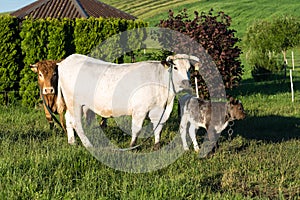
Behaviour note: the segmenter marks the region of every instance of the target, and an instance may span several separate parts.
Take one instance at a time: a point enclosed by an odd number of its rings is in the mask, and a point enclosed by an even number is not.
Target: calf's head
[[[32,71],[38,74],[38,83],[42,94],[45,95],[52,95],[56,94],[56,90],[58,82],[57,61],[50,60],[46,60],[44,61],[40,61],[33,65],[30,65]]]
[[[229,101],[228,108],[228,113],[231,120],[240,120],[245,118],[246,117],[246,113],[245,112],[242,104],[241,101],[237,100],[232,97],[231,96]]]

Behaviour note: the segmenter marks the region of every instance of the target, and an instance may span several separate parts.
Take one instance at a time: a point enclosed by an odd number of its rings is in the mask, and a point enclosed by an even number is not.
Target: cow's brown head
[[[237,100],[232,97],[230,97],[229,102],[228,109],[228,113],[231,120],[240,120],[245,118],[246,117],[246,113],[245,112],[242,104],[241,101]]]
[[[43,60],[45,61],[40,61],[33,65],[30,65],[32,71],[38,74],[38,83],[42,94],[45,95],[52,95],[56,94],[57,90],[56,92],[58,81],[58,80],[57,61],[49,60]]]

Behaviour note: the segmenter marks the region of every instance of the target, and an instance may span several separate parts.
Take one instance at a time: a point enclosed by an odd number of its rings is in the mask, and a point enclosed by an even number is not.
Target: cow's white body
[[[66,119],[69,141],[74,139],[73,127],[75,129],[84,146],[89,147],[92,145],[84,133],[81,123],[81,118],[82,108],[89,109],[103,117],[116,117],[124,115],[132,115],[132,136],[131,147],[135,143],[138,133],[141,129],[144,118],[148,115],[155,128],[155,144],[159,143],[161,129],[164,122],[168,119],[173,107],[173,102],[176,92],[182,91],[182,81],[188,80],[187,73],[190,66],[189,60],[186,59],[174,60],[175,65],[178,69],[170,73],[160,62],[154,61],[125,64],[119,64],[109,63],[82,55],[77,54],[73,54],[60,63],[58,68],[59,74],[59,94],[62,93],[67,108]]]

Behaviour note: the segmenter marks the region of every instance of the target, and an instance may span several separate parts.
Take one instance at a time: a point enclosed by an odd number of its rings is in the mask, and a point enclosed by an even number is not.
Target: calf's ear
[[[35,64],[30,64],[30,67],[33,72],[37,73],[38,72],[37,67],[37,65]]]

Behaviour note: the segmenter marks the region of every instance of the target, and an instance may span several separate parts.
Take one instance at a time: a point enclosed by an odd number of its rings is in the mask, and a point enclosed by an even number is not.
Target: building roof
[[[133,20],[137,18],[133,16],[97,0],[39,0],[32,3],[16,11],[11,13],[11,15],[15,16],[21,19],[27,16],[35,19],[38,18],[48,18],[46,17],[55,18],[81,18],[96,17],[113,18],[117,18]]]

